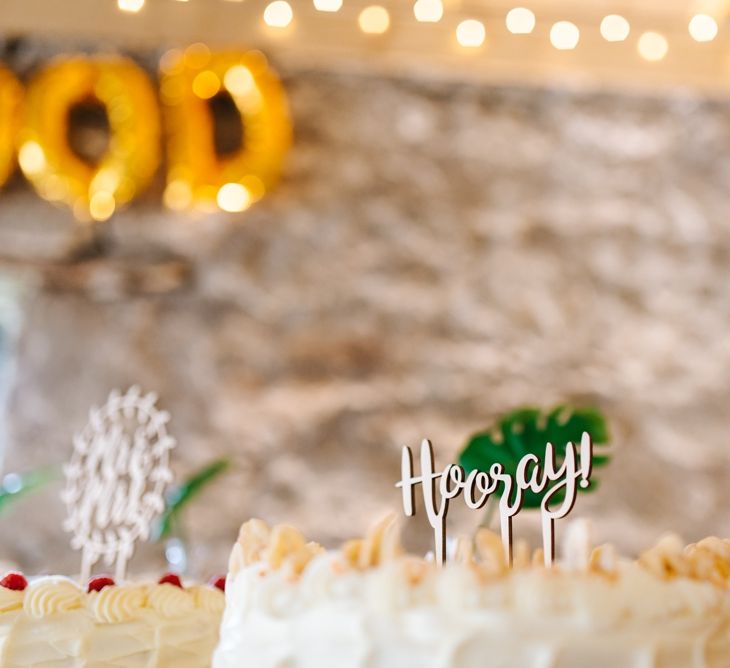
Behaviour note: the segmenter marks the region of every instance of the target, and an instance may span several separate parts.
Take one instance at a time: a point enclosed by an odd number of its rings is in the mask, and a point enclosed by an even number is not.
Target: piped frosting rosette
[[[32,583],[27,589],[23,605],[24,610],[29,617],[36,619],[41,619],[45,617],[81,608],[84,604],[85,595],[82,589],[70,579],[62,577],[44,577]]]
[[[148,599],[148,587],[141,585],[129,585],[120,587],[114,586],[108,586],[99,591],[89,592],[88,605],[94,616],[98,621],[106,623],[119,623],[128,621],[138,616],[140,611],[146,607]]]

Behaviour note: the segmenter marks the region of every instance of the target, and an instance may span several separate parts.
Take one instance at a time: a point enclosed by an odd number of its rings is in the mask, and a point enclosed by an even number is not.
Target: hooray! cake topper
[[[579,486],[584,489],[589,487],[593,464],[593,443],[589,432],[583,432],[579,447],[571,442],[567,443],[562,461],[557,463],[554,445],[547,442],[543,459],[532,453],[525,454],[518,462],[514,474],[508,474],[501,463],[493,463],[488,471],[473,470],[467,475],[461,466],[452,463],[441,471],[435,471],[433,448],[430,441],[423,439],[420,451],[420,474],[414,474],[413,454],[407,445],[402,448],[401,479],[395,486],[402,489],[403,508],[407,516],[415,515],[415,486],[421,485],[423,504],[433,531],[436,561],[440,566],[446,558],[446,518],[451,500],[463,493],[466,506],[476,510],[484,507],[494,493],[501,487],[502,491],[499,500],[500,529],[507,562],[512,565],[512,519],[522,508],[526,491],[542,494],[541,515],[544,561],[547,567],[551,567],[554,557],[554,531],[555,520],[564,518],[574,507]]]
[[[81,581],[88,578],[95,563],[102,557],[107,565],[114,564],[117,582],[124,579],[127,564],[134,551],[136,540],[148,538],[152,520],[164,510],[164,494],[173,477],[169,467],[169,453],[176,443],[166,430],[170,415],[156,408],[157,395],[153,393],[143,394],[135,385],[124,394],[113,390],[104,406],[90,409],[88,424],[73,439],[74,450],[70,461],[64,468],[67,483],[61,497],[69,511],[63,527],[73,534],[70,546],[82,552]]]

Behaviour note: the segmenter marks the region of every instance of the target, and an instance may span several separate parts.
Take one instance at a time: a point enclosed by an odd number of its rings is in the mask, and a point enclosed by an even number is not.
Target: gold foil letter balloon
[[[0,187],[6,182],[12,173],[15,165],[15,138],[19,123],[19,114],[23,91],[20,84],[13,74],[3,67],[0,67]]]
[[[45,68],[31,81],[27,88],[18,145],[20,166],[39,194],[47,200],[62,202],[72,207],[78,219],[106,220],[120,206],[130,201],[150,183],[160,162],[160,123],[156,93],[146,74],[132,60],[121,58],[75,57],[56,61]],[[93,163],[78,155],[70,146],[68,134],[69,114],[75,106],[90,102],[102,105],[106,113],[110,132],[108,145],[102,156]]]
[[[161,63],[161,92],[166,132],[168,168],[165,204],[174,209],[195,208],[205,210],[221,209],[231,212],[243,211],[265,194],[279,177],[284,157],[291,142],[291,126],[285,94],[279,80],[269,68],[265,57],[259,52],[211,53],[202,43],[188,47],[184,52],[176,51],[167,53]],[[215,118],[210,102],[222,96],[230,96],[242,126],[242,142],[233,151],[222,155],[215,148]]]

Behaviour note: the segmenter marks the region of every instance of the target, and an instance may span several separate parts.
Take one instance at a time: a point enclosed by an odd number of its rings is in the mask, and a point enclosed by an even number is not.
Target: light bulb
[[[251,204],[251,196],[248,190],[242,184],[236,183],[225,183],[218,191],[216,199],[218,206],[223,210],[227,212],[241,212],[248,208]]]
[[[130,13],[136,13],[140,11],[143,7],[145,3],[145,0],[117,0],[118,8],[122,11]]]
[[[388,12],[384,7],[377,5],[372,5],[363,9],[358,18],[358,22],[361,30],[367,34],[382,34],[386,32],[390,25],[390,16]]]
[[[637,46],[638,51],[641,57],[648,61],[653,62],[662,60],[667,54],[669,47],[666,38],[662,35],[655,32],[649,31],[643,33],[640,37]]]
[[[441,0],[417,0],[413,9],[415,17],[419,22],[424,22],[435,23],[441,20],[443,16],[444,10]]]
[[[268,5],[264,11],[264,22],[271,27],[280,28],[285,28],[290,24],[293,18],[293,11],[291,5],[285,0],[276,0]]]
[[[514,34],[529,34],[534,30],[536,21],[534,13],[529,9],[522,7],[517,7],[510,10],[506,17],[506,25],[508,30]]]
[[[324,12],[337,12],[342,8],[343,2],[342,0],[313,0],[313,3],[316,10]]]
[[[601,34],[607,42],[616,42],[625,41],[630,33],[630,25],[627,19],[619,15],[614,14],[605,16],[602,21],[600,27]]]
[[[715,39],[718,33],[718,24],[712,16],[705,14],[696,14],[690,21],[688,26],[691,37],[698,42],[709,42]]]
[[[552,26],[550,33],[550,40],[554,48],[561,50],[570,50],[576,47],[580,38],[580,31],[576,25],[568,21],[559,21]]]
[[[468,19],[461,22],[458,26],[456,31],[456,35],[458,43],[465,48],[476,48],[481,46],[485,42],[486,33],[485,28],[483,23],[474,19]]]

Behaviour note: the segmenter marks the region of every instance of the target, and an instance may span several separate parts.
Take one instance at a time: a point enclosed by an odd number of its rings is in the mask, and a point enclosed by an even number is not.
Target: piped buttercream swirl
[[[148,598],[148,605],[164,617],[176,617],[184,615],[192,611],[195,607],[193,597],[189,592],[181,588],[171,584],[163,583],[165,584],[156,585],[149,591]]]
[[[130,585],[128,586],[108,586],[98,592],[92,592],[89,596],[89,608],[98,621],[106,623],[115,623],[127,621],[135,617],[145,605],[147,600],[147,587],[138,585]]]
[[[84,593],[74,582],[69,579],[61,577],[46,577],[33,582],[26,591],[23,607],[26,613],[32,618],[39,619],[49,615],[81,608],[84,600]]]
[[[189,589],[196,607],[207,612],[218,614],[222,613],[225,606],[225,594],[219,589],[214,587],[198,585]]]
[[[11,590],[4,587],[0,587],[0,612],[7,612],[22,608],[25,595],[24,591]]]

